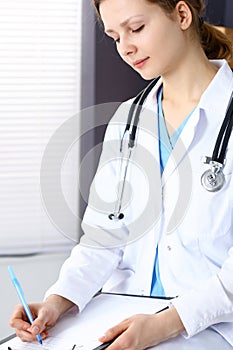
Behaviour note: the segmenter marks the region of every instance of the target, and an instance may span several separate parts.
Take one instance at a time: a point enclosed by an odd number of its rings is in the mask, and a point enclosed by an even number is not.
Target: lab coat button
[[[170,250],[172,249],[170,245],[168,245],[167,248],[168,251],[172,251]]]

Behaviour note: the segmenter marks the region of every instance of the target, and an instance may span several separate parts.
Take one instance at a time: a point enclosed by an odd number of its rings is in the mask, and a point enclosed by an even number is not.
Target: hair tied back
[[[202,17],[199,17],[199,21],[200,27],[202,27],[204,23],[204,17],[200,16]]]

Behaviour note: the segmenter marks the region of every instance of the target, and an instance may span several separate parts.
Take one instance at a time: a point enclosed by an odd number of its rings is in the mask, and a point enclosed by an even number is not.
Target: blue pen
[[[21,302],[23,306],[27,316],[31,324],[34,322],[31,312],[27,303],[25,299],[23,291],[21,286],[18,280],[15,275],[12,267],[10,266],[8,266],[8,270],[12,281],[15,288],[17,292]],[[38,341],[42,346],[42,339],[39,333],[38,335],[36,335]]]

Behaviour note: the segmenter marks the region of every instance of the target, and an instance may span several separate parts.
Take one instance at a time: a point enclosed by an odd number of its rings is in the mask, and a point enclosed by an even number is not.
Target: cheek
[[[171,30],[170,30],[159,34],[159,38],[155,38],[152,42],[151,40],[151,50],[153,50],[154,55],[159,59],[165,63],[166,62],[174,59],[178,53],[179,55],[182,50],[182,47],[180,35],[175,32]]]

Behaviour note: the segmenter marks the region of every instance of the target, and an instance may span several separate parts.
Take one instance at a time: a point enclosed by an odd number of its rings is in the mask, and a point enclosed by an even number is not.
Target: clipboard
[[[170,298],[166,298],[146,297],[138,295],[121,294],[100,292],[92,299],[80,314],[73,311],[67,313],[59,320],[56,326],[49,331],[50,335],[48,339],[43,341],[43,349],[56,350],[71,350],[76,345],[75,350],[92,350],[101,344],[98,339],[108,328],[120,322],[125,318],[138,313],[154,313],[167,306],[168,306]],[[27,349],[34,350],[38,350],[38,342],[24,343],[17,336],[1,345],[0,346],[0,350],[7,350],[8,346],[13,349],[22,350]]]

